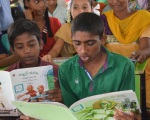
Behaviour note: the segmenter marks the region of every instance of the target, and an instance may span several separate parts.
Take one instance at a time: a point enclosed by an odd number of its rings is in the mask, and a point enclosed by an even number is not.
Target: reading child
[[[54,72],[55,86],[56,89],[45,92],[50,95],[45,98],[45,99],[49,99],[52,101],[61,101],[61,93],[59,88],[58,79],[58,74],[57,76],[58,70],[58,66],[48,62],[42,61],[40,57],[39,56],[40,50],[43,48],[40,35],[40,30],[35,22],[25,19],[19,19],[14,23],[12,24],[8,33],[9,41],[11,47],[15,55],[19,58],[19,62],[16,63],[10,66],[7,70],[8,71],[10,71],[16,69],[33,67],[49,65],[53,65]]]
[[[75,102],[83,98],[94,95],[106,93],[111,92],[126,90],[133,90],[135,89],[134,66],[134,65],[131,60],[120,55],[113,53],[109,52],[106,48],[102,47],[103,33],[104,29],[103,27],[103,23],[99,16],[98,16],[93,13],[81,13],[73,20],[71,29],[72,35],[73,44],[78,54],[70,59],[60,66],[59,71],[59,77],[62,94],[63,101],[68,107]]]

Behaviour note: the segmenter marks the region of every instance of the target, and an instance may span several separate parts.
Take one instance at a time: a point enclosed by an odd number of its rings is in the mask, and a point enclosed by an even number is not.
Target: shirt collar
[[[109,68],[114,67],[115,67],[115,63],[114,59],[113,54],[106,49],[106,48],[102,46],[101,49],[106,52],[107,56],[107,58],[102,68],[102,71],[104,71]],[[79,56],[77,55],[76,63],[73,65],[76,66],[84,67],[83,64],[83,63]]]

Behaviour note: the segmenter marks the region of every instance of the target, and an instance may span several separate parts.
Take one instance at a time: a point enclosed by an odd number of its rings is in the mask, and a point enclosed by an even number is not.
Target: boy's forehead
[[[23,42],[21,43],[27,42],[33,40],[37,40],[38,41],[36,36],[29,33],[24,33],[16,37],[14,42]]]
[[[96,37],[100,35],[96,35],[86,31],[76,31],[72,33],[72,38],[78,38],[82,37],[87,38]]]

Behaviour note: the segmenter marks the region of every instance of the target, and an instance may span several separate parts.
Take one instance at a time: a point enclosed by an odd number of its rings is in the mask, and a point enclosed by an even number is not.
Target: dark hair
[[[12,24],[8,30],[8,36],[9,42],[12,48],[14,49],[14,41],[16,38],[17,37],[25,33],[28,33],[32,35],[35,35],[39,43],[40,39],[40,30],[37,24],[34,22],[30,20],[21,18],[22,19],[19,19]]]
[[[51,29],[50,20],[48,14],[48,9],[47,7],[44,15],[44,16],[46,28],[45,29],[42,33],[42,38],[44,42],[44,44],[46,44],[47,38],[47,34],[48,32],[48,37],[53,37],[53,34]]]
[[[28,8],[25,3],[25,0],[23,0],[24,8],[24,9],[28,9]],[[29,2],[31,0],[26,0]]]
[[[45,25],[47,27],[43,30],[42,35],[42,39],[44,43],[45,44],[46,44],[47,38],[47,34],[48,32],[48,37],[53,37],[53,34],[51,29],[50,20],[48,14],[48,8],[46,8],[44,15]],[[25,10],[26,9],[28,9],[28,8],[25,3],[25,0],[23,0]],[[27,0],[28,2],[31,0]]]
[[[100,40],[101,39],[103,35],[104,28],[102,19],[100,18],[101,17],[93,13],[85,12],[80,14],[72,21],[72,26],[71,30],[72,34],[73,34],[78,31],[86,32],[90,33],[94,35],[99,35]]]
[[[70,10],[72,6],[74,0],[71,0],[70,5]],[[70,23],[73,19],[70,11]],[[92,0],[88,0],[91,6],[92,9]]]

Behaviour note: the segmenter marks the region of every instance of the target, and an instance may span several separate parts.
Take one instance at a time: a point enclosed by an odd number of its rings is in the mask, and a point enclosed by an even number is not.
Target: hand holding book
[[[62,100],[61,92],[60,88],[57,88],[55,89],[50,90],[44,92],[46,93],[44,94],[48,95],[43,98],[46,100],[47,100],[55,102],[61,102]]]
[[[132,119],[137,120],[141,120],[141,116],[136,114],[137,113],[132,112],[132,111],[128,114],[125,113],[121,111],[116,110],[114,116],[115,120],[127,120],[125,119],[130,120],[134,120]]]

